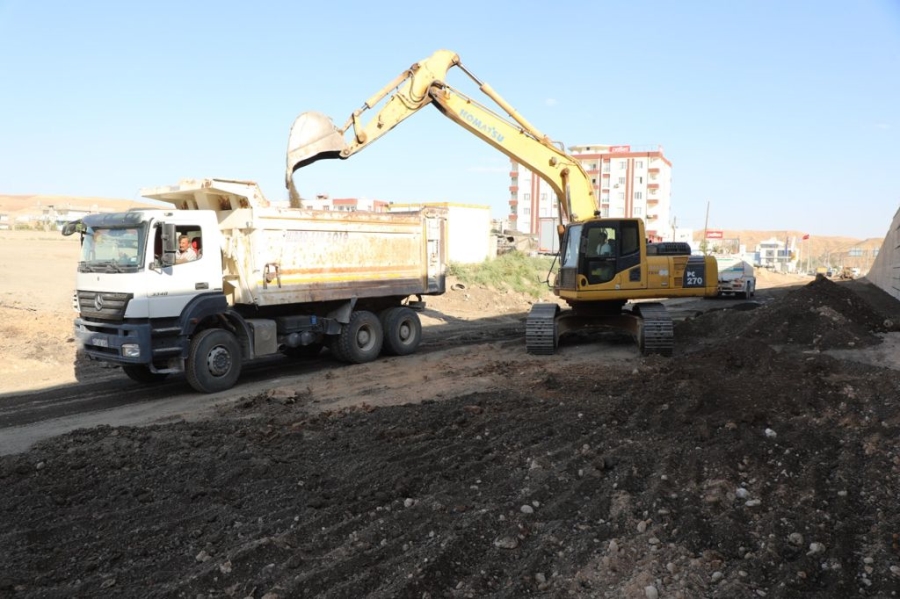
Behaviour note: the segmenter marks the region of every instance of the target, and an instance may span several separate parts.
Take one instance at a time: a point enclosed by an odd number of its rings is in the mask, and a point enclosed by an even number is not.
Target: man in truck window
[[[179,247],[176,253],[175,263],[178,264],[197,260],[197,254],[191,245],[189,237],[186,235],[181,235],[179,238]]]

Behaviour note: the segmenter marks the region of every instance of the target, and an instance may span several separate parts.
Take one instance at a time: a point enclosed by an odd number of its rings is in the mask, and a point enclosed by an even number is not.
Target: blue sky
[[[820,1],[737,0],[612,2],[592,0],[557,3],[514,1],[432,3],[160,1],[155,2],[0,0],[0,193],[138,198],[141,187],[171,184],[182,178],[218,177],[255,180],[269,199],[285,199],[284,164],[289,128],[298,113],[317,109],[340,123],[405,68],[443,48],[456,51],[467,68],[497,91],[537,128],[565,145],[596,144],[662,145],[673,166],[672,212],[679,226],[702,228],[709,205],[709,228],[787,230],[862,238],[883,236],[900,204],[900,4],[899,0]],[[497,218],[508,212],[509,158],[428,108],[349,160],[320,162],[298,171],[294,180],[303,196],[362,197],[398,202],[441,201],[489,205]],[[486,102],[461,71],[452,70],[447,82]]]

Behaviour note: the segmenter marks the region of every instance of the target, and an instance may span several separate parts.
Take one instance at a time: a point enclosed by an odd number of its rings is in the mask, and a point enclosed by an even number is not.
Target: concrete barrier
[[[895,215],[881,247],[875,260],[866,276],[868,280],[894,297],[900,300],[900,208]]]

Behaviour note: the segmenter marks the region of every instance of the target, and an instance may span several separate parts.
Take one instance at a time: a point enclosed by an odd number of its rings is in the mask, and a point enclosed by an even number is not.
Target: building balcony
[[[648,205],[656,205],[660,202],[659,198],[647,197],[646,201]]]
[[[656,167],[651,167],[653,168],[648,168],[648,174],[652,175],[659,174],[660,172],[660,168]]]
[[[648,183],[647,185],[647,189],[650,190],[658,190],[659,188],[659,184],[657,183]]]
[[[509,188],[510,193],[515,194],[518,192],[518,185],[511,185]]]

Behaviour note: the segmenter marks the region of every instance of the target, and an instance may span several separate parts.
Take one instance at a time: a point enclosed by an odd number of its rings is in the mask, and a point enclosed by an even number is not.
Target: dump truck
[[[738,256],[717,256],[718,272],[718,296],[733,296],[748,299],[755,295],[756,285],[756,277],[753,265]]]
[[[413,353],[421,342],[422,328],[417,312],[425,307],[423,296],[445,293],[447,210],[435,207],[406,213],[316,211],[270,204],[254,182],[219,179],[185,179],[176,185],[143,189],[143,197],[161,201],[160,208],[88,215],[63,227],[63,235],[81,234],[81,254],[77,269],[75,299],[75,337],[88,358],[119,365],[128,377],[142,383],[152,383],[181,372],[196,391],[208,393],[226,390],[237,382],[244,362],[279,353],[297,357],[316,356],[326,346],[340,361],[366,363],[383,354],[402,355]]]

